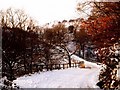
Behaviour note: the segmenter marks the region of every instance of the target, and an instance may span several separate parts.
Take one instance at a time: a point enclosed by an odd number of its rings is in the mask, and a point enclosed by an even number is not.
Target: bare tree
[[[3,71],[5,72],[4,74],[6,75],[5,73],[9,74],[11,75],[8,75],[9,79],[12,80],[14,79],[14,74],[17,74],[13,72],[15,71],[14,70],[19,63],[23,63],[25,71],[26,71],[27,61],[26,57],[28,54],[27,50],[26,49],[31,47],[31,48],[30,52],[33,53],[34,48],[37,42],[35,41],[38,39],[37,35],[35,31],[36,30],[35,25],[37,23],[32,22],[35,20],[33,20],[29,17],[28,16],[23,10],[16,9],[10,8],[8,9],[0,12],[0,25],[2,28],[2,39],[3,43],[2,41],[3,46],[2,48],[3,64],[4,64]],[[31,62],[33,58],[31,53],[31,60],[30,60]],[[34,41],[33,43],[33,39],[35,39]],[[29,26],[29,30],[28,28]],[[30,42],[30,46],[29,44]]]
[[[27,30],[28,25],[30,27],[28,28],[33,27],[35,26],[35,23],[33,19],[31,18],[21,9],[8,8],[7,10],[1,10],[0,13],[0,23],[2,27],[18,28],[25,30]]]

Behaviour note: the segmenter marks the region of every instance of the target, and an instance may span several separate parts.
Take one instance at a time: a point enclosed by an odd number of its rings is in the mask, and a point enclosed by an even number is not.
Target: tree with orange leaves
[[[114,45],[120,45],[120,26],[119,28],[120,22],[120,2],[92,2],[92,6],[93,8],[92,13],[86,21],[82,22],[81,28],[82,28],[87,31],[87,33],[90,37],[93,43],[97,46],[98,54],[100,58],[100,60],[104,65],[105,63],[105,68],[102,69],[100,74],[99,77],[99,82],[96,84],[102,88],[106,89],[111,88],[117,88],[118,86],[118,82],[119,82],[116,76],[118,72],[116,69],[119,61],[120,60],[119,56],[120,57],[118,53],[116,55],[116,51],[120,51],[117,49],[115,49]]]

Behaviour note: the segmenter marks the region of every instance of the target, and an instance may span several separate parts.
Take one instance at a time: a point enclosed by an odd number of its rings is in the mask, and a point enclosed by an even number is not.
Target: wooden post
[[[43,65],[40,65],[39,70],[42,71],[43,71]]]
[[[43,64],[42,66],[42,72],[43,70]]]
[[[75,67],[77,67],[76,63],[75,62]]]
[[[67,66],[68,69],[68,64],[66,64]]]
[[[37,73],[39,70],[38,69],[38,65],[36,65],[36,67]]]
[[[65,69],[64,65],[65,66],[63,63],[63,69]]]
[[[75,65],[75,63],[73,63],[73,68]]]
[[[59,65],[59,69],[61,69],[60,63]]]
[[[50,69],[52,72],[52,66],[54,65],[50,64]]]
[[[48,65],[46,65],[46,68],[48,72]]]

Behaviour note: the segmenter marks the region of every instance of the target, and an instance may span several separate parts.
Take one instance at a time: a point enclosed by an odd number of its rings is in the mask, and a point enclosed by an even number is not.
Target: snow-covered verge
[[[59,70],[55,70],[46,72],[42,72],[33,74],[30,76],[26,76],[26,75],[22,77],[20,77],[13,81],[15,83],[22,88],[99,88],[96,84],[98,81],[98,77],[100,70],[101,69],[95,68],[90,69],[74,68],[67,68],[69,69]]]
[[[7,77],[2,77],[4,78],[0,78],[0,90],[14,90],[12,89],[17,90],[19,89],[19,86],[18,86],[14,83],[8,80]]]
[[[75,55],[72,55],[71,58],[77,61],[83,61],[85,65],[85,67],[96,68],[101,68],[101,65],[98,65],[95,63],[90,62],[83,59]]]
[[[1,89],[4,85],[4,81],[3,80],[5,79],[1,78],[0,79],[0,87]]]

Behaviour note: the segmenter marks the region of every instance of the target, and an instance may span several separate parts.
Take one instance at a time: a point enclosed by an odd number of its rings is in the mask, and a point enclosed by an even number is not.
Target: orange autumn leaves
[[[107,16],[101,17],[94,19],[89,18],[87,21],[83,21],[81,25],[81,28],[84,29],[94,42],[94,43],[99,45],[100,46],[108,46],[112,44],[112,42],[116,42],[114,41],[118,40],[119,36],[118,35],[120,32],[117,27],[118,27],[117,22],[117,17],[113,15],[109,16]]]

